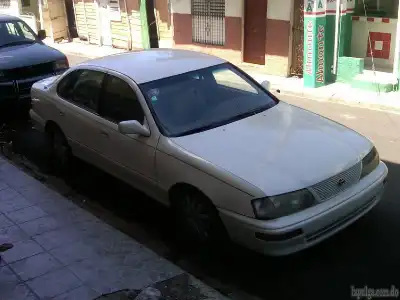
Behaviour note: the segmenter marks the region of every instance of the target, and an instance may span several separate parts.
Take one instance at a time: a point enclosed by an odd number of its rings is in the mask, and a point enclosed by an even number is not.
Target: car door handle
[[[64,115],[65,117],[65,113],[61,111],[59,111],[59,115],[63,117]]]
[[[108,138],[109,136],[109,135],[106,131],[102,130],[100,132],[101,135]]]

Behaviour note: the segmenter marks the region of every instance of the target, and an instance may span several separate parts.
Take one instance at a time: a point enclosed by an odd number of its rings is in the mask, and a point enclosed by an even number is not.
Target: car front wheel
[[[177,215],[177,217],[179,228],[191,242],[193,242],[197,245],[208,247],[209,246],[222,246],[227,240],[227,234],[217,210],[210,200],[197,190],[188,188],[189,189],[184,189],[175,194],[175,198],[172,205]]]

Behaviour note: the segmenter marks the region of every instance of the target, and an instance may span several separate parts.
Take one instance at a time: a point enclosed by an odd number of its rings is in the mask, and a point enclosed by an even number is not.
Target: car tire
[[[201,247],[202,249],[216,246],[220,248],[228,241],[228,235],[218,213],[217,209],[207,197],[199,191],[193,188],[184,188],[181,189],[173,195],[172,207],[176,216],[178,228],[187,240],[189,240],[192,246]]]
[[[53,125],[47,132],[48,134],[50,143],[52,160],[57,170],[62,172],[66,172],[71,161],[72,155],[71,149],[65,136],[59,128]]]

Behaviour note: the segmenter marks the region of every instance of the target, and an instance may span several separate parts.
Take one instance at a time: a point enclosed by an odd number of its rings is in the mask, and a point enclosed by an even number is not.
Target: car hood
[[[267,195],[272,196],[308,187],[343,171],[361,160],[373,146],[369,140],[352,130],[335,122],[310,112],[283,102],[281,102],[274,107],[264,112],[214,129],[191,135],[171,139],[171,141],[195,155],[239,177],[257,187]]]
[[[0,70],[4,70],[39,64],[58,60],[65,59],[65,55],[59,51],[46,45],[38,43],[32,44],[26,44],[0,48]]]

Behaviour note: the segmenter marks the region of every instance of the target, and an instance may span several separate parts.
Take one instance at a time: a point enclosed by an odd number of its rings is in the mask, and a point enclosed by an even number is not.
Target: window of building
[[[196,43],[206,44],[211,45],[221,45],[221,46],[225,44],[225,0],[192,0],[191,4],[192,24],[192,41]]]
[[[9,0],[0,0],[0,8],[6,9],[10,7],[11,5],[11,1]]]
[[[22,0],[21,3],[22,3],[22,7],[30,7],[30,0]]]
[[[121,14],[119,0],[109,0],[109,4],[108,5],[110,20],[115,21],[121,21]]]
[[[360,16],[375,17],[396,18],[397,20],[398,14],[398,10],[399,0],[357,0],[355,7],[355,15]]]

